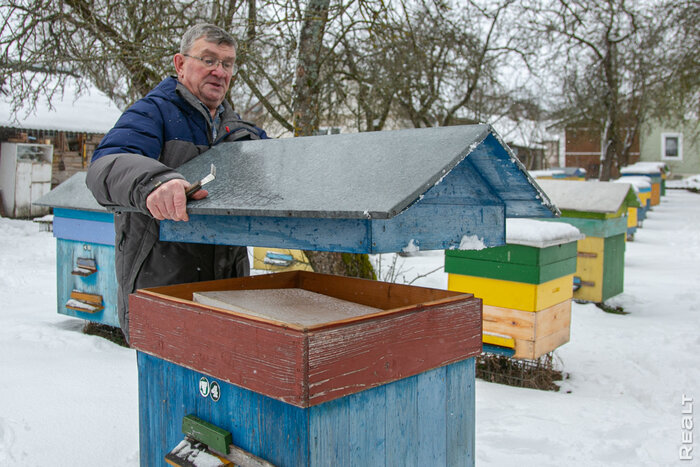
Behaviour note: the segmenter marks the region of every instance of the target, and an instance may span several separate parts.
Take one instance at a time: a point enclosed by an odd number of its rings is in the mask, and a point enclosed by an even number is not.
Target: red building
[[[601,135],[599,129],[582,125],[566,126],[565,133],[565,167],[580,167],[586,170],[588,178],[598,178],[601,163],[602,151]],[[640,147],[638,133],[634,137],[630,150],[628,163],[630,164],[638,161],[640,156]],[[619,171],[617,167],[613,166],[611,175],[613,179],[619,177]]]

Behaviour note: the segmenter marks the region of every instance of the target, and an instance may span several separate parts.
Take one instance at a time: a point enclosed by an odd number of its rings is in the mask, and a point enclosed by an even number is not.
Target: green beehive
[[[624,284],[624,259],[628,208],[641,206],[631,184],[593,181],[585,182],[578,182],[559,180],[541,180],[540,185],[561,210],[562,216],[552,221],[566,222],[577,227],[587,238],[578,241],[577,250],[577,267],[575,282],[578,288],[574,293],[574,299],[599,303],[622,292]]]
[[[446,272],[465,275],[472,275],[480,277],[536,284],[540,284],[575,272],[577,251],[575,241],[543,248],[512,244],[480,250],[446,250],[445,267]]]

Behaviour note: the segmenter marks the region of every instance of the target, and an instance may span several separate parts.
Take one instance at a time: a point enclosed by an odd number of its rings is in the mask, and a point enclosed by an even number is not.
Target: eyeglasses
[[[220,63],[223,69],[223,70],[227,72],[234,73],[237,69],[237,68],[233,60],[220,60],[213,57],[207,56],[202,57],[194,56],[187,54],[182,54],[186,57],[193,58],[198,60],[204,64],[205,68],[213,70],[213,69],[217,68]]]

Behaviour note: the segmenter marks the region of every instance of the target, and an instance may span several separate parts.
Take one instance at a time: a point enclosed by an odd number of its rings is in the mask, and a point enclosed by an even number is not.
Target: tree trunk
[[[619,166],[622,167],[629,165],[630,161],[630,153],[636,137],[639,130],[639,119],[635,117],[633,126],[630,128],[628,127],[625,131],[625,137],[623,141],[623,145],[622,150],[620,156],[620,162]]]
[[[618,101],[618,83],[616,66],[615,61],[616,48],[614,43],[608,43],[607,53],[603,60],[603,65],[607,89],[604,101],[607,112],[607,116],[605,136],[603,143],[604,145],[599,176],[599,181],[609,181],[612,176],[612,169],[614,165],[619,163],[620,145],[618,124],[619,118]]]
[[[294,87],[293,114],[294,136],[306,136],[313,135],[318,128],[319,122],[319,105],[318,98],[321,81],[320,76],[321,57],[323,38],[328,17],[328,11],[330,0],[311,0],[308,4],[299,38],[297,64]]]
[[[314,271],[321,273],[370,279],[376,279],[376,275],[367,254],[359,254],[317,251],[304,251]]]
[[[319,126],[319,102],[321,78],[321,56],[325,27],[328,20],[328,11],[331,0],[310,0],[305,13],[299,39],[297,64],[294,88],[293,111],[294,136],[312,136]],[[304,251],[314,271],[321,273],[376,279],[374,271],[366,254],[355,254],[332,252]]]
[[[607,124],[607,128],[605,132],[605,137],[603,142],[604,146],[601,160],[601,164],[599,174],[599,181],[609,181],[612,176],[612,169],[615,162],[617,161],[619,152],[617,137],[617,125],[615,121],[609,121]]]

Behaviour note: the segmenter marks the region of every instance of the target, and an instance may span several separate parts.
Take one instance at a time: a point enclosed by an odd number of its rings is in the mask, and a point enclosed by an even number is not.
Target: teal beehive
[[[117,311],[117,286],[114,262],[114,252],[115,236],[113,214],[98,204],[85,185],[85,171],[75,174],[39,199],[34,204],[53,208],[53,233],[56,240],[57,256],[57,309],[58,313],[99,323],[119,327]]]

